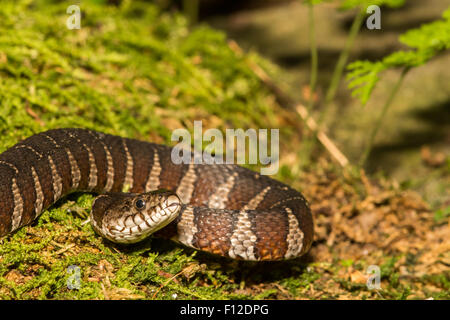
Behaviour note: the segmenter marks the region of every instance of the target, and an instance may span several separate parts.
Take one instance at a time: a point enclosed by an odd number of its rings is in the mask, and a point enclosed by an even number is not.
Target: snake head
[[[91,213],[91,222],[96,232],[110,240],[117,243],[134,243],[142,240],[171,222],[177,217],[182,205],[180,198],[172,191],[162,189],[141,194],[131,193],[110,193],[98,196],[94,201]]]

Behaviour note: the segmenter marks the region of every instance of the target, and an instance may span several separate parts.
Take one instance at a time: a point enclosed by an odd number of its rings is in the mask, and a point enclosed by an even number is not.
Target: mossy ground
[[[33,133],[60,127],[84,127],[119,135],[174,145],[170,140],[172,130],[182,127],[193,130],[193,120],[202,119],[204,128],[280,128],[281,169],[276,177],[300,189],[311,202],[316,226],[315,245],[306,257],[288,262],[264,263],[246,263],[215,257],[158,239],[150,239],[134,246],[117,246],[97,236],[86,221],[94,194],[73,194],[61,200],[42,214],[34,224],[0,240],[0,299],[303,299],[336,298],[400,299],[407,298],[450,298],[449,249],[449,213],[435,213],[419,197],[389,182],[369,179],[360,173],[343,172],[324,158],[303,171],[295,151],[300,142],[298,117],[278,107],[273,96],[260,82],[247,65],[250,58],[272,72],[277,72],[271,65],[256,55],[238,55],[228,47],[224,34],[201,25],[190,31],[183,16],[163,14],[154,5],[125,1],[118,7],[83,0],[81,30],[67,30],[66,25],[68,2],[23,0],[19,1],[3,1],[0,9],[0,152]],[[369,290],[365,285],[365,269],[374,264],[381,267],[381,290]],[[70,266],[79,266],[81,273],[80,289],[69,289],[67,284],[73,275],[68,272]]]

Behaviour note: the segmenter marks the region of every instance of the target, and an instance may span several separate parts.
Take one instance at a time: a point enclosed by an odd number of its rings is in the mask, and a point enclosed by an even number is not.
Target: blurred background
[[[384,119],[365,167],[368,172],[382,174],[397,180],[406,187],[416,189],[433,204],[449,204],[450,106],[450,55],[447,51],[421,67],[412,70],[407,76]],[[192,24],[207,24],[224,32],[246,50],[254,50],[274,63],[281,71],[274,80],[297,101],[308,102],[311,62],[308,17],[308,6],[300,0],[218,0],[178,1],[160,0],[155,2],[167,10],[178,10],[190,17]],[[367,142],[368,134],[380,112],[382,106],[401,73],[401,69],[385,71],[366,107],[352,96],[345,80],[341,81],[335,98],[325,119],[327,133],[352,163],[357,162]],[[393,52],[407,47],[399,42],[399,36],[408,30],[439,19],[450,4],[449,0],[408,0],[400,8],[381,7],[381,30],[370,30],[363,24],[349,55],[349,62],[357,60],[379,60]],[[323,3],[314,7],[316,39],[318,54],[318,73],[316,101],[313,113],[317,118],[320,113],[326,91],[339,56],[344,47],[357,10],[339,10],[339,4],[335,2]]]

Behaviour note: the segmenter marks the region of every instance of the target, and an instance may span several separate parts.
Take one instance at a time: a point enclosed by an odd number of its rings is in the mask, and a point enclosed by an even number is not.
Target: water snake
[[[171,148],[163,145],[115,136],[85,129],[65,128],[38,133],[18,143],[0,154],[0,236],[4,236],[33,221],[47,208],[66,195],[75,191],[93,192],[99,195],[93,203],[90,219],[96,232],[114,242],[133,243],[150,235],[172,239],[190,247],[235,259],[252,260],[281,260],[299,257],[309,250],[313,237],[313,222],[308,203],[299,192],[280,182],[235,164],[174,164],[171,160]]]

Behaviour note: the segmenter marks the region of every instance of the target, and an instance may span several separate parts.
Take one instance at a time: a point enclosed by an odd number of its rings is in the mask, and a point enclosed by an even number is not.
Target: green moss
[[[208,114],[214,114],[236,127],[248,127],[258,125],[270,127],[272,111],[267,101],[267,93],[261,90],[261,84],[248,67],[243,57],[239,57],[227,46],[224,35],[203,26],[189,33],[184,17],[163,15],[155,6],[132,1],[125,7],[100,6],[84,1],[80,8],[83,14],[81,30],[68,30],[64,24],[68,16],[65,12],[67,4],[50,5],[45,1],[23,1],[16,4],[12,1],[2,4],[0,45],[1,61],[0,66],[2,107],[0,113],[0,127],[2,134],[0,145],[3,150],[22,137],[49,128],[68,126],[80,126],[128,136],[147,136],[151,133],[162,137],[168,143],[171,132],[160,120],[171,117],[182,123],[193,119],[200,108]],[[33,111],[39,119],[33,119],[29,110]],[[13,10],[15,15],[7,14]]]

